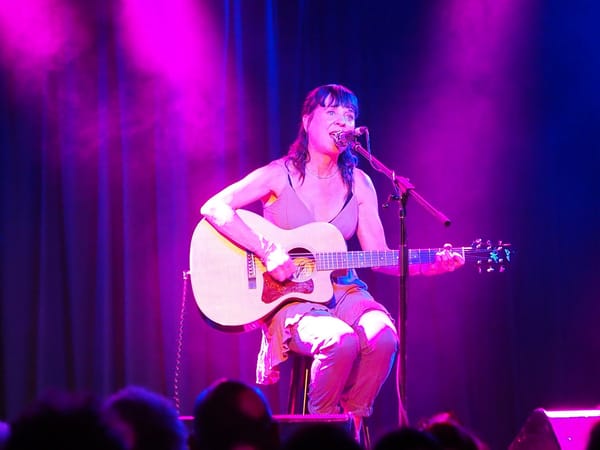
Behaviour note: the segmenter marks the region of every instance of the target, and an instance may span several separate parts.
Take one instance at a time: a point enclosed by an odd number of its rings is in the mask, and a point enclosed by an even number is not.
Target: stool
[[[288,414],[299,414],[306,415],[308,411],[307,407],[308,401],[308,391],[310,380],[310,370],[312,363],[313,357],[294,353],[290,353],[290,358],[293,360],[290,375],[290,386],[288,400]],[[298,389],[302,386],[301,398],[302,402],[301,409],[298,410],[297,405]]]
[[[290,352],[288,357],[292,359],[292,365],[290,373],[290,386],[288,400],[288,414],[293,415],[298,414],[303,415],[307,415],[308,411],[308,391],[310,382],[311,368],[314,357]],[[365,418],[363,418],[360,433],[360,440],[365,450],[371,450],[371,443],[369,429]],[[299,410],[297,403],[300,387],[302,387],[301,396],[301,407]]]

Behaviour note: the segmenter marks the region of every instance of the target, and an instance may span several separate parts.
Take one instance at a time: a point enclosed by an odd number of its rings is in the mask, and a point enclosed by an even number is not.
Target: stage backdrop
[[[174,398],[183,414],[189,414],[196,394],[219,376],[252,382],[260,333],[226,334],[210,328],[202,319],[182,275],[188,268],[189,242],[203,202],[216,191],[286,151],[297,130],[302,99],[316,84],[343,83],[355,91],[362,102],[358,124],[369,126],[373,154],[400,175],[408,176],[421,194],[452,219],[452,225],[445,229],[412,200],[407,207],[408,246],[469,245],[474,238],[509,241],[516,252],[508,272],[478,274],[473,267],[435,278],[415,277],[409,281],[407,347],[408,411],[412,422],[449,409],[494,448],[506,448],[534,407],[594,407],[600,404],[599,265],[600,238],[598,122],[600,99],[597,19],[600,9],[594,2],[545,2],[509,0],[363,1],[122,0],[118,1],[24,0],[0,5],[0,199],[1,385],[0,418],[11,419],[49,387],[91,391],[101,397],[129,384],[142,385]],[[372,426],[376,438],[396,424],[395,380],[392,374],[377,401]],[[374,295],[397,317],[397,279],[362,271]],[[398,245],[397,206],[380,209],[390,246]],[[373,179],[382,205],[391,193],[390,182],[361,158],[360,165]],[[287,383],[264,388],[275,413],[283,412]]]

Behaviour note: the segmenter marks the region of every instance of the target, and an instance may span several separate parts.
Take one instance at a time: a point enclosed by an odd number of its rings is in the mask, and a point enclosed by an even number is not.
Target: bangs
[[[340,106],[351,109],[356,117],[358,117],[359,111],[358,104],[358,100],[355,94],[344,86],[335,84],[320,86],[314,90],[311,95],[308,96],[305,110],[305,114],[312,112],[317,105],[324,107],[335,107]]]

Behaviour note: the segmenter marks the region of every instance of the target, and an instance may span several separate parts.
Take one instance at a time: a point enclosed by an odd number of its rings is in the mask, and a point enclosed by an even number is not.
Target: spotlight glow
[[[121,15],[122,26],[125,33],[124,37],[139,68],[157,74],[172,82],[195,81],[208,78],[215,81],[216,73],[209,64],[214,60],[215,38],[216,34],[207,15],[199,10],[197,3],[190,0],[124,0]]]
[[[13,2],[9,1],[0,2],[0,56],[4,65],[18,72],[20,78],[40,78],[50,70],[65,63],[78,54],[89,42],[89,36],[76,12],[61,0],[22,0]]]

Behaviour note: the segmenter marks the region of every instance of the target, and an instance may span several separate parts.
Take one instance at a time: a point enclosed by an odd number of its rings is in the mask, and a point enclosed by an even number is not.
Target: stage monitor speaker
[[[510,446],[508,450],[585,450],[589,439],[590,433],[595,424],[600,422],[600,410],[589,410],[555,411],[545,410],[540,408],[533,411]]]
[[[312,424],[326,423],[334,426],[342,430],[352,436],[353,423],[349,415],[345,414],[318,414],[296,415],[282,414],[284,415],[274,415],[273,418],[278,425],[282,441],[284,442],[296,432]]]

